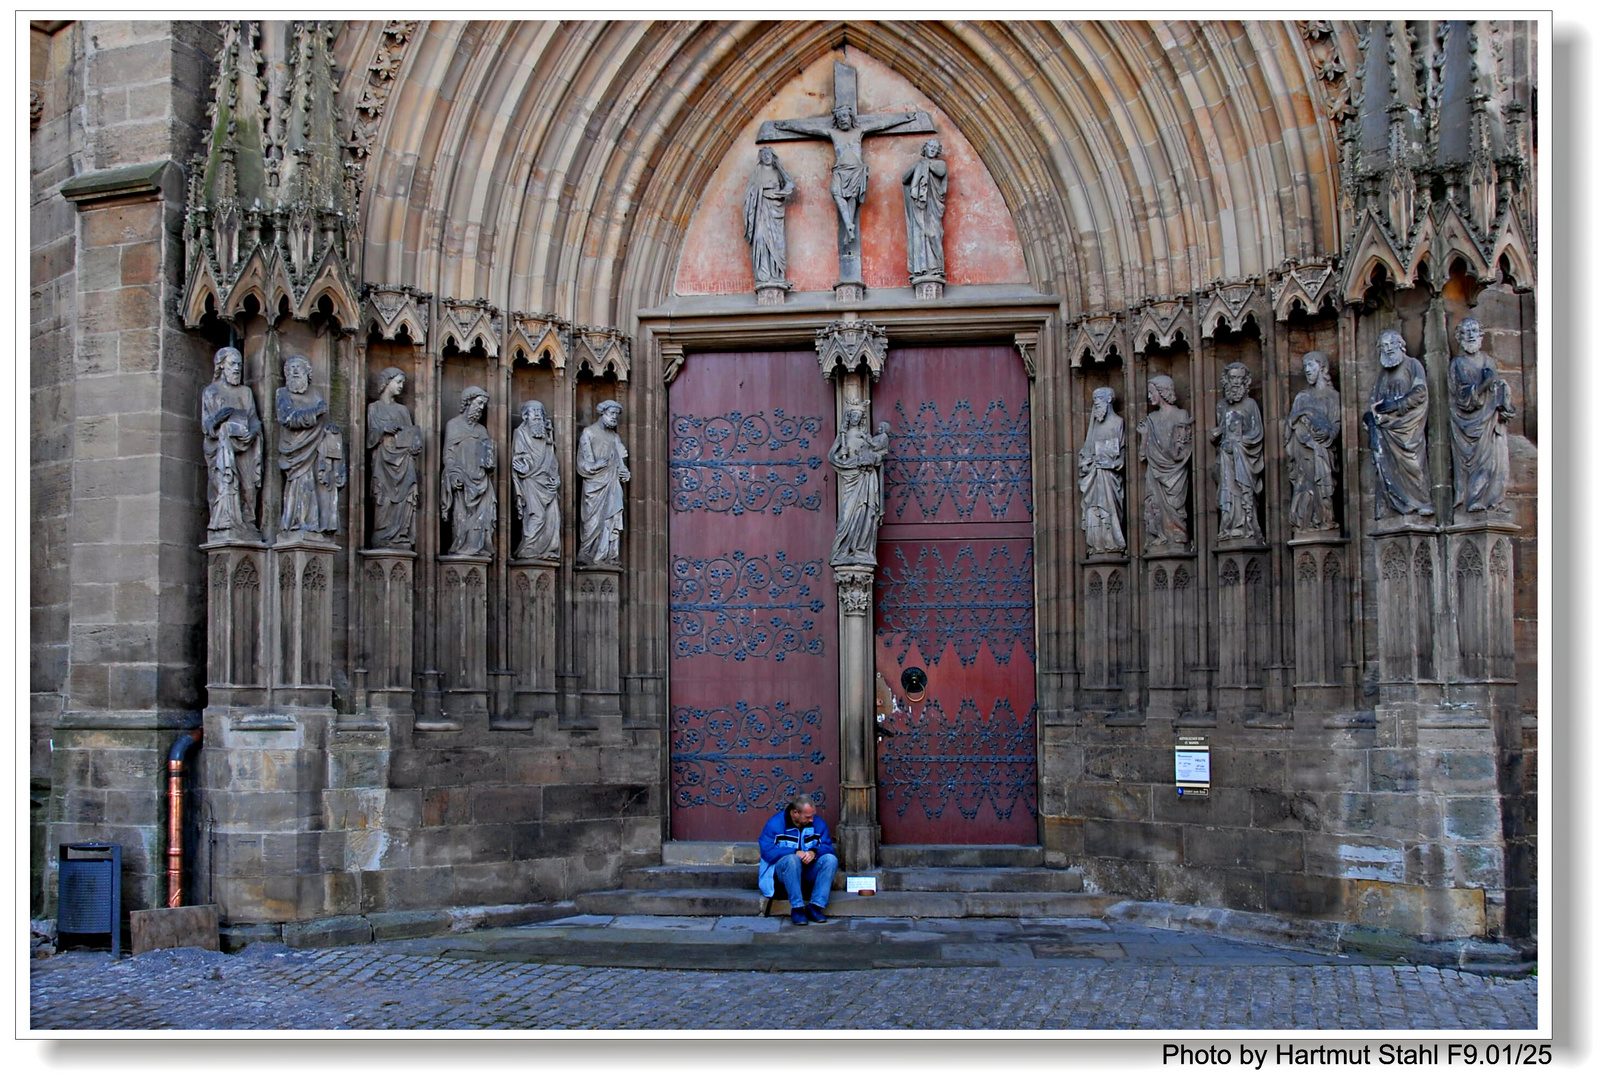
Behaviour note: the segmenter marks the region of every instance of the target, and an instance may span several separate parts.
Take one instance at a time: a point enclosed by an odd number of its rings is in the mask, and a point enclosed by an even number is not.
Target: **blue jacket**
[[[771,817],[766,823],[758,841],[761,861],[758,885],[763,896],[771,898],[774,894],[774,876],[777,863],[785,857],[793,857],[801,850],[814,851],[818,857],[834,854],[832,838],[822,817],[815,817],[810,825],[800,828],[789,828],[786,823],[787,810],[782,810]]]

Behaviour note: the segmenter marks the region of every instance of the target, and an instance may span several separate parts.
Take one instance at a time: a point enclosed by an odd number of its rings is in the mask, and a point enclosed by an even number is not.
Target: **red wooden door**
[[[672,836],[680,840],[755,840],[769,816],[800,792],[809,794],[832,826],[838,812],[838,638],[834,575],[827,565],[835,530],[834,476],[825,459],[834,436],[832,391],[811,351],[692,355],[669,390],[670,448],[671,655],[669,688]]]
[[[875,668],[897,704],[884,726],[900,733],[880,740],[877,800],[884,844],[1035,844],[1037,837],[1034,612],[1028,382],[1022,362],[1012,347],[950,347],[892,351],[874,394],[873,421],[891,424],[891,450],[884,469],[885,515],[879,536],[875,634]],[[902,687],[902,673],[917,667],[927,681],[920,701],[910,702]]]

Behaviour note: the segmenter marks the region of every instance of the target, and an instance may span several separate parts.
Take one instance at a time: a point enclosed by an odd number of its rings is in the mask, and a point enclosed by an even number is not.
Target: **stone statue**
[[[1176,405],[1176,393],[1173,378],[1163,374],[1148,379],[1148,403],[1155,408],[1139,425],[1140,455],[1144,468],[1143,518],[1146,550],[1186,551],[1189,540],[1187,505],[1192,444],[1192,416]]]
[[[496,446],[482,422],[488,399],[487,393],[473,384],[461,392],[461,414],[450,419],[445,426],[440,504],[442,520],[451,522],[452,537],[447,554],[453,555],[487,555],[492,553],[497,512],[497,502],[493,479],[496,462]]]
[[[367,406],[367,446],[370,452],[370,476],[373,517],[370,546],[379,549],[410,550],[414,549],[419,486],[418,461],[424,446],[423,431],[414,424],[408,408],[397,401],[405,386],[405,374],[397,367],[387,367],[380,374],[380,395]]]
[[[219,348],[214,357],[214,381],[203,390],[201,416],[209,483],[209,532],[257,539],[257,496],[262,484],[263,462],[262,426],[253,392],[242,383],[243,355],[234,347]]]
[[[1510,467],[1506,424],[1516,416],[1509,385],[1498,374],[1494,360],[1482,351],[1484,330],[1476,319],[1466,317],[1457,326],[1458,351],[1450,361],[1451,420],[1455,506],[1472,512],[1499,508],[1505,500]]]
[[[1385,330],[1378,338],[1378,355],[1382,369],[1372,389],[1363,421],[1367,429],[1369,450],[1377,478],[1374,517],[1381,518],[1386,513],[1432,515],[1427,457],[1426,428],[1428,397],[1425,369],[1418,359],[1407,356],[1404,338],[1395,330]]]
[[[1113,409],[1113,390],[1107,387],[1099,387],[1093,391],[1092,407],[1086,439],[1078,455],[1079,486],[1082,496],[1082,523],[1089,553],[1124,552],[1126,544],[1123,529],[1123,492],[1121,474],[1124,464],[1123,445],[1124,423]]]
[[[579,565],[620,565],[619,543],[624,524],[624,485],[630,481],[625,444],[616,431],[623,408],[613,400],[605,400],[596,407],[598,419],[580,434],[576,465],[578,474],[582,479],[578,551]]]
[[[334,424],[323,422],[329,406],[311,386],[312,366],[306,356],[294,355],[283,363],[284,385],[276,391],[276,419],[279,426],[278,466],[284,474],[281,523],[282,532],[331,533],[339,531],[339,488],[346,486],[347,470],[341,433]]]
[[[860,209],[867,192],[868,168],[861,153],[863,137],[913,121],[920,115],[914,112],[860,117],[850,105],[838,105],[827,122],[821,117],[771,121],[775,128],[807,137],[831,141],[836,156],[830,180],[830,191],[838,212],[841,234],[848,240],[857,239]]]
[[[560,472],[554,446],[552,424],[540,400],[529,400],[521,406],[519,424],[513,438],[512,470],[514,481],[516,510],[521,523],[521,533],[513,556],[520,559],[550,559],[558,557],[560,546],[560,520],[558,499]]]
[[[846,404],[841,428],[829,452],[829,461],[840,480],[840,498],[836,529],[830,560],[832,566],[876,566],[875,545],[883,514],[882,466],[890,445],[889,424],[882,422],[877,433],[869,433],[867,403],[853,400]]]
[[[1217,426],[1210,432],[1210,442],[1217,447],[1216,476],[1220,517],[1219,539],[1246,539],[1260,542],[1263,538],[1259,517],[1259,496],[1263,489],[1264,453],[1264,432],[1262,416],[1258,404],[1248,396],[1251,380],[1249,369],[1240,362],[1231,362],[1224,368],[1221,381],[1223,396],[1217,403]]]
[[[787,289],[791,287],[786,278],[785,203],[795,193],[796,185],[780,163],[773,148],[765,146],[759,149],[758,163],[751,175],[746,192],[743,211],[745,240],[751,247],[755,289],[772,288]]]
[[[902,176],[907,229],[908,267],[912,284],[928,281],[944,282],[943,219],[948,182],[947,165],[940,157],[942,146],[938,139],[931,138],[924,143],[921,156]]]
[[[1340,433],[1340,395],[1330,382],[1326,353],[1309,352],[1301,360],[1308,388],[1295,395],[1285,427],[1285,444],[1291,488],[1290,523],[1296,532],[1332,530],[1336,527],[1332,498],[1335,485],[1333,448]]]

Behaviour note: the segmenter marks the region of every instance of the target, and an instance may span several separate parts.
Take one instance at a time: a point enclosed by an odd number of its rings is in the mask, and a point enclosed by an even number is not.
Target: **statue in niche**
[[[1367,429],[1368,446],[1376,475],[1375,517],[1382,518],[1387,513],[1432,515],[1427,458],[1426,425],[1428,406],[1426,371],[1418,359],[1407,356],[1404,338],[1396,330],[1385,330],[1378,338],[1378,353],[1381,370],[1371,392],[1363,421]]]
[[[387,367],[381,372],[379,397],[367,406],[367,446],[370,452],[370,474],[373,517],[370,546],[379,549],[410,550],[414,549],[419,486],[418,461],[424,446],[423,432],[413,421],[408,408],[397,401],[405,386],[405,375],[398,367]]]
[[[331,533],[339,531],[339,501],[337,491],[346,484],[347,471],[341,433],[335,425],[324,421],[329,405],[311,386],[312,364],[305,356],[294,355],[283,363],[284,385],[276,391],[276,419],[280,429],[278,465],[284,474],[281,523],[282,532]]]
[[[1123,529],[1123,492],[1121,474],[1124,464],[1123,445],[1124,423],[1113,409],[1113,390],[1107,387],[1099,387],[1093,391],[1092,407],[1086,439],[1078,455],[1079,486],[1082,496],[1082,523],[1089,553],[1124,552],[1126,544]]]
[[[1140,455],[1144,468],[1143,520],[1145,533],[1145,549],[1151,551],[1185,551],[1189,541],[1187,506],[1191,454],[1192,416],[1176,405],[1176,393],[1173,378],[1162,374],[1150,378],[1147,385],[1148,400],[1153,409],[1139,425]]]
[[[795,183],[782,166],[773,148],[766,146],[759,149],[758,161],[747,186],[743,210],[745,240],[751,248],[755,289],[772,288],[787,289],[792,287],[786,277],[785,204],[797,189]]]
[[[1263,420],[1258,404],[1248,396],[1251,380],[1249,369],[1240,362],[1231,362],[1224,368],[1221,380],[1223,396],[1217,403],[1217,426],[1210,432],[1210,442],[1217,447],[1216,476],[1220,517],[1219,539],[1247,539],[1257,541],[1263,540],[1258,511],[1260,494],[1263,490],[1264,450]]]
[[[513,438],[512,470],[514,481],[516,510],[521,524],[521,533],[513,556],[519,559],[552,559],[558,557],[560,546],[560,520],[558,498],[560,483],[559,465],[554,446],[552,423],[540,401],[530,399],[521,406],[520,421]]]
[[[627,464],[628,452],[617,431],[622,408],[615,400],[605,400],[596,407],[597,421],[583,429],[579,439],[576,467],[582,482],[578,550],[579,565],[620,566],[620,535],[624,527],[624,486],[631,479]]]
[[[1451,420],[1455,506],[1472,512],[1499,508],[1505,500],[1510,468],[1506,424],[1516,416],[1509,386],[1497,371],[1495,361],[1482,350],[1484,331],[1477,319],[1465,318],[1456,327],[1458,350],[1450,360]]]
[[[860,209],[867,192],[868,168],[861,153],[863,137],[911,122],[920,115],[915,112],[859,117],[852,106],[841,104],[835,108],[827,122],[822,118],[773,120],[774,128],[811,138],[831,141],[836,156],[830,179],[830,192],[837,209],[842,236],[848,241],[857,239]]]
[[[214,380],[202,392],[202,426],[209,481],[209,532],[257,539],[257,497],[263,481],[263,431],[252,389],[243,384],[243,359],[240,350],[227,346],[218,350],[214,358]]]
[[[872,566],[876,564],[875,545],[883,514],[882,466],[890,446],[889,422],[882,422],[877,432],[869,431],[869,405],[865,402],[850,399],[844,408],[842,426],[827,456],[840,481],[840,499],[834,540],[830,560],[831,566]]]
[[[493,477],[496,466],[496,446],[482,422],[488,400],[487,392],[472,384],[461,393],[461,414],[450,419],[445,426],[443,446],[443,463],[440,500],[442,520],[451,522],[450,555],[489,555],[492,551],[497,514],[497,503]]]
[[[948,182],[947,165],[940,157],[942,145],[938,139],[931,138],[924,143],[921,156],[902,176],[907,229],[908,265],[911,284],[927,281],[944,282],[943,219]]]
[[[1340,432],[1340,395],[1330,382],[1326,353],[1308,352],[1301,360],[1307,387],[1295,396],[1286,424],[1285,441],[1291,490],[1290,523],[1296,532],[1332,530],[1336,528],[1332,497],[1335,485],[1333,448]]]

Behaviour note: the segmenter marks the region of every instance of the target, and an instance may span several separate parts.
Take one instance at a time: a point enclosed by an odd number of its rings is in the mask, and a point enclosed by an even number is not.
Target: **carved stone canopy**
[[[430,322],[430,295],[406,285],[367,284],[363,288],[365,325],[368,330],[386,340],[391,340],[401,333],[414,345],[424,345],[429,341],[428,333]]]
[[[1237,283],[1214,283],[1208,291],[1201,321],[1201,339],[1210,340],[1222,326],[1234,333],[1242,330],[1255,309],[1261,286],[1252,281]]]
[[[485,299],[465,300],[445,296],[440,304],[444,322],[442,340],[444,344],[453,344],[460,352],[468,352],[479,344],[490,358],[499,356],[502,337],[500,311]]]
[[[1272,285],[1272,303],[1276,321],[1287,322],[1292,317],[1296,304],[1307,316],[1315,316],[1331,301],[1336,308],[1337,279],[1331,258],[1305,262],[1292,262],[1286,264],[1280,278]]]
[[[888,340],[883,329],[870,321],[848,317],[816,332],[816,348],[820,362],[820,370],[825,378],[831,378],[838,369],[851,374],[865,363],[872,378],[877,381],[882,373],[888,346]]]
[[[628,381],[630,370],[630,342],[626,335],[613,328],[605,327],[577,326],[575,340],[578,375],[589,374],[597,378],[614,377],[619,383]]]
[[[1145,352],[1150,345],[1167,350],[1176,344],[1185,344],[1191,339],[1191,309],[1185,297],[1146,300],[1137,310],[1133,348],[1136,353]]]
[[[523,354],[529,363],[546,363],[556,371],[564,371],[567,366],[571,326],[568,322],[552,312],[533,314],[522,312],[511,312],[511,330],[509,346],[512,352]]]
[[[1070,331],[1069,353],[1071,368],[1078,368],[1086,364],[1094,364],[1120,360],[1119,331],[1123,329],[1126,321],[1124,312],[1107,312],[1079,316]]]

